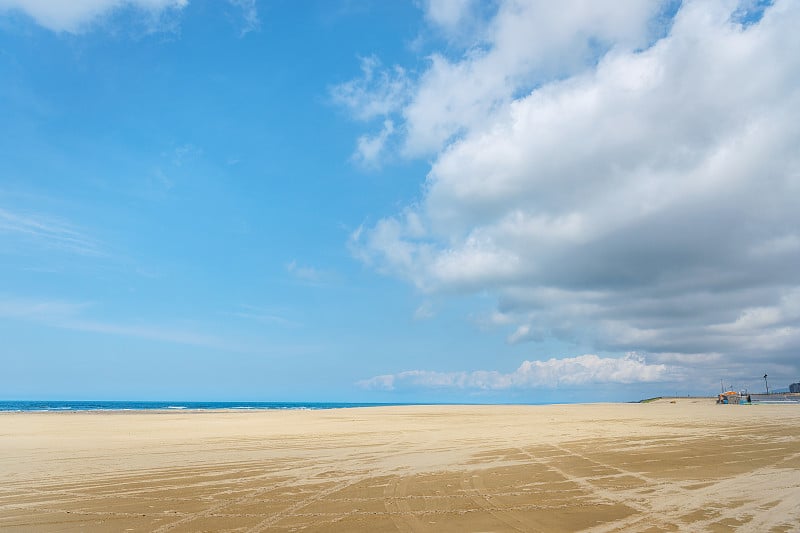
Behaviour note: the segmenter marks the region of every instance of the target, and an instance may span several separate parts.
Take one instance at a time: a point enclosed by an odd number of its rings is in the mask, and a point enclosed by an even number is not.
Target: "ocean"
[[[334,402],[206,402],[192,401],[188,402],[174,401],[0,401],[0,411],[13,412],[44,411],[133,411],[156,410],[211,410],[230,409],[253,410],[315,410],[379,406],[412,405],[415,404],[385,403],[356,403]]]

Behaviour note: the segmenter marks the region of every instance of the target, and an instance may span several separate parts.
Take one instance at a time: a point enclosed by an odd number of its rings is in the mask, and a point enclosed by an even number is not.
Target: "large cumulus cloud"
[[[550,338],[589,340],[597,349],[649,353],[652,359],[691,368],[723,368],[735,377],[758,376],[766,364],[788,379],[796,377],[800,347],[800,53],[800,2],[780,0],[769,6],[721,0],[675,4],[573,2],[572,10],[546,2],[504,1],[483,23],[479,42],[468,45],[457,59],[432,54],[428,69],[418,75],[403,106],[386,112],[394,121],[397,147],[405,155],[434,154],[419,202],[354,233],[351,245],[361,259],[384,272],[407,280],[423,292],[489,292],[496,295],[497,307],[485,320],[507,330],[509,343]],[[446,31],[453,32],[453,20],[474,20],[475,16],[448,15]]]

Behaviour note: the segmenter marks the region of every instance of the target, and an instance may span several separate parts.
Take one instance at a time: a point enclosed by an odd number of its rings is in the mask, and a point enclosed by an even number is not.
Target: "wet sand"
[[[800,407],[776,405],[718,406],[713,400],[682,400],[647,403],[550,406],[426,406],[344,409],[332,411],[0,413],[0,527],[1,531],[364,531],[474,531],[800,531]]]

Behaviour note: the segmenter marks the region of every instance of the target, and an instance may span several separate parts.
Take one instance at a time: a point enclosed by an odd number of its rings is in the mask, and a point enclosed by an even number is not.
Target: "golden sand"
[[[636,404],[607,404],[552,406],[418,406],[311,411],[67,413],[0,413],[0,531],[404,531],[732,531],[800,531],[800,406],[719,406],[711,400],[683,400]]]

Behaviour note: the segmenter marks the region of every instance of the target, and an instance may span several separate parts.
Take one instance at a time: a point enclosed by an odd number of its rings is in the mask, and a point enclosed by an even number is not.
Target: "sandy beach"
[[[539,406],[413,406],[307,411],[0,413],[0,531],[431,531],[774,531],[800,531],[800,407],[779,405],[719,406],[712,400],[684,399],[649,403]]]

